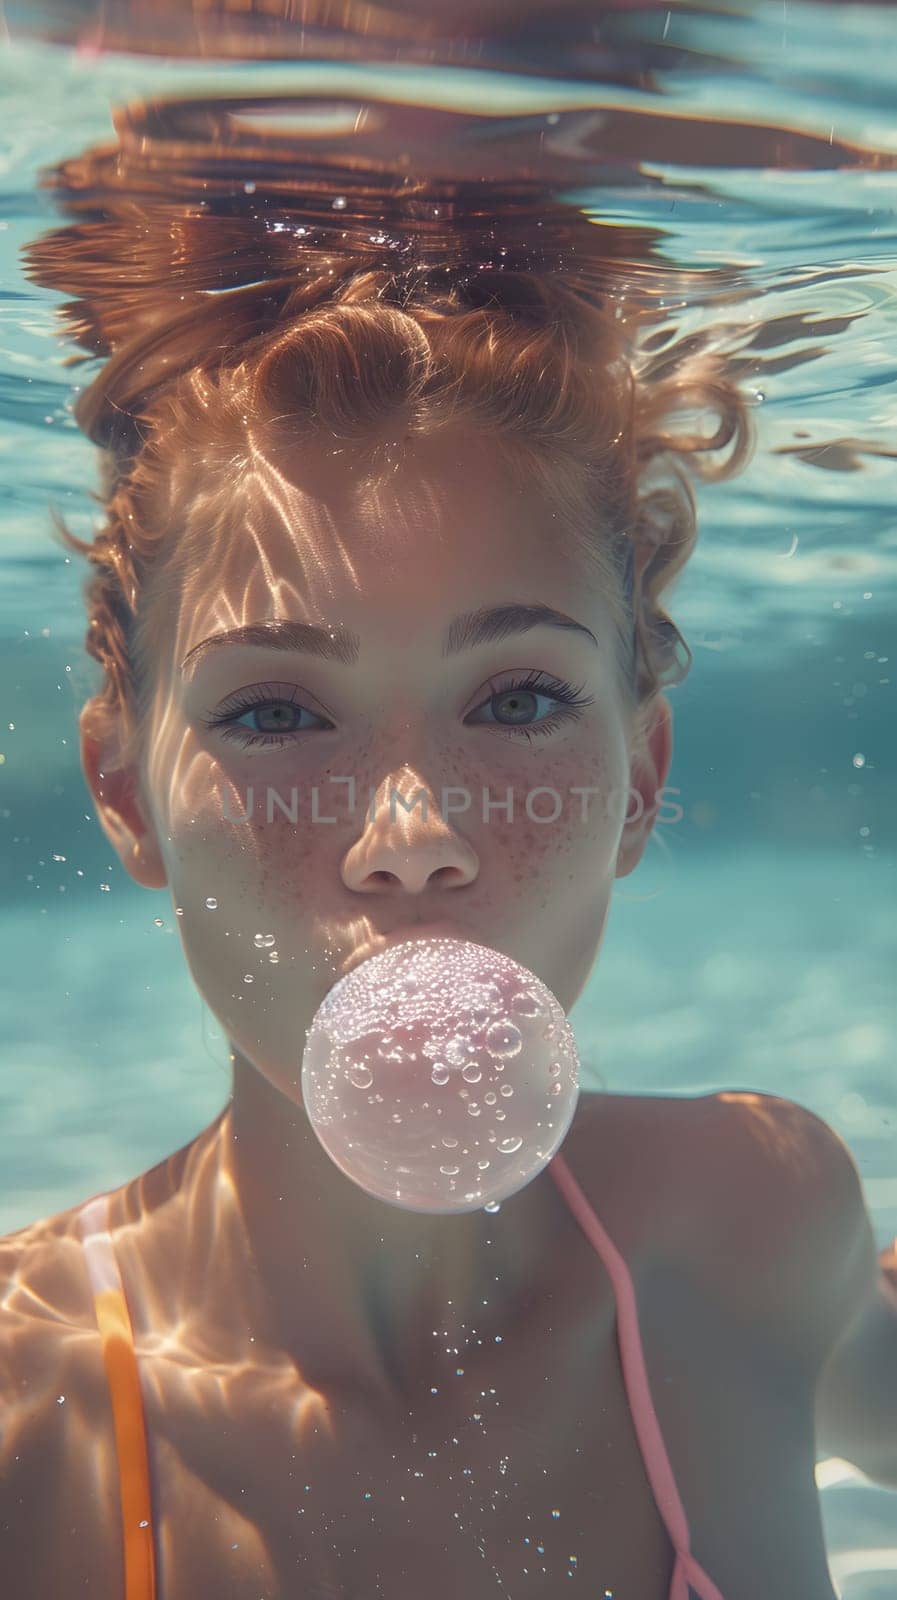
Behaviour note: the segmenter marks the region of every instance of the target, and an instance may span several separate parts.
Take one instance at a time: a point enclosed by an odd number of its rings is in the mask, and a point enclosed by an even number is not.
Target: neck
[[[233,1235],[236,1229],[252,1289],[251,1315],[279,1350],[289,1353],[308,1382],[322,1387],[343,1377],[384,1394],[416,1387],[511,1325],[510,1320],[532,1297],[555,1253],[560,1201],[547,1170],[491,1214],[481,1210],[450,1216],[410,1213],[372,1198],[339,1171],[316,1139],[303,1106],[292,1103],[234,1050],[233,1098],[215,1128],[215,1210],[227,1208],[228,1226],[215,1226],[212,1239],[230,1238],[232,1247],[219,1256],[226,1270],[235,1253]]]

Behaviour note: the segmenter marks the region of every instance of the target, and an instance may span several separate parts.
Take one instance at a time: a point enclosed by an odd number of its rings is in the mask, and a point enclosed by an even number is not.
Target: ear
[[[141,791],[140,778],[136,762],[115,766],[122,754],[124,731],[120,721],[99,720],[96,700],[91,700],[83,707],[79,721],[80,746],[82,767],[105,833],[129,875],[142,886],[154,889],[166,888],[167,876],[155,829]],[[107,730],[103,735],[99,731],[104,725]]]
[[[638,865],[654,827],[671,761],[673,748],[672,729],[672,708],[664,695],[659,695],[648,716],[647,727],[641,715],[636,717],[636,731],[631,749],[630,789],[627,815],[633,819],[625,821],[618,853],[616,877],[626,877]]]

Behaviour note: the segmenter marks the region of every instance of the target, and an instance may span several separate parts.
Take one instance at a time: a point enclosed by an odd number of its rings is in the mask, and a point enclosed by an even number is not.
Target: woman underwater
[[[137,884],[169,891],[193,981],[229,1039],[233,1089],[221,1114],[188,1145],[130,1183],[3,1239],[2,1561],[6,1594],[164,1600],[359,1597],[549,1596],[564,1578],[615,1600],[831,1600],[814,1467],[817,1446],[896,1488],[897,1295],[876,1252],[856,1167],[843,1141],[810,1111],[777,1096],[734,1092],[687,1098],[584,1092],[560,1155],[497,1213],[425,1216],[378,1203],[340,1173],[310,1130],[300,1094],[296,1047],[336,979],[393,939],[430,927],[504,951],[536,973],[569,1012],[598,958],[615,881],[637,867],[656,822],[670,765],[678,636],[660,602],[693,548],[696,516],[684,465],[730,444],[729,472],[749,453],[748,415],[722,365],[697,348],[635,367],[622,318],[559,271],[407,269],[310,246],[300,269],[173,312],[165,327],[118,324],[111,361],[77,403],[77,422],[103,452],[105,523],[90,546],[64,536],[90,559],[88,647],[104,677],[80,715],[82,766],[107,837]],[[718,412],[715,434],[675,437],[666,420],[684,402]],[[526,814],[525,795],[545,785],[569,800],[549,825]],[[262,796],[299,794],[297,819]],[[480,801],[516,796],[513,821]],[[446,809],[442,796],[461,789],[473,803]]]

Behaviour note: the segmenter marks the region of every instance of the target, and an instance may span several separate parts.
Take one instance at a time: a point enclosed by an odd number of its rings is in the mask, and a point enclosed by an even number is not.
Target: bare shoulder
[[[41,1425],[44,1400],[51,1395],[59,1418],[62,1414],[65,1379],[86,1350],[97,1345],[97,1328],[77,1224],[77,1207],[0,1237],[0,1281],[3,1290],[0,1305],[0,1464],[6,1467],[9,1450]]]
[[[692,1097],[618,1096],[620,1117],[647,1142],[649,1163],[666,1177],[677,1172],[682,1193],[694,1199],[695,1213],[690,1222],[702,1217],[731,1236],[733,1244],[742,1226],[756,1246],[762,1242],[757,1233],[764,1220],[776,1219],[779,1238],[793,1226],[800,1231],[827,1200],[838,1206],[848,1190],[856,1191],[860,1181],[852,1154],[839,1134],[808,1108],[781,1096],[760,1091],[729,1090]]]
[[[753,1091],[725,1091],[705,1098],[710,1121],[700,1172],[720,1202],[730,1194],[736,1204],[722,1207],[721,1225],[736,1233],[744,1228],[762,1259],[766,1257],[765,1243],[774,1255],[824,1237],[840,1217],[849,1223],[863,1197],[861,1181],[852,1153],[837,1131],[807,1107],[777,1095]]]
[[[836,1337],[863,1260],[867,1264],[872,1241],[859,1172],[850,1149],[838,1133],[812,1110],[782,1096],[752,1091],[727,1091],[701,1098],[701,1114],[692,1127],[697,1141],[688,1145],[694,1184],[693,1230],[704,1268],[730,1313],[806,1365],[819,1366]]]
[[[108,1479],[111,1420],[99,1339],[73,1210],[32,1224],[0,1239],[0,1567],[15,1593],[54,1593],[89,1586],[97,1592],[112,1593],[119,1579],[117,1547],[107,1534],[109,1497],[115,1487]],[[64,1543],[47,1537],[47,1527],[65,1527],[71,1535]]]
[[[813,1389],[801,1356],[786,1352],[781,1330],[800,1288],[789,1282],[785,1251],[774,1225],[777,1209],[798,1186],[787,1152],[803,1157],[816,1131],[801,1108],[774,1096],[727,1092],[721,1095],[628,1097],[601,1151],[628,1140],[639,1153],[628,1183],[651,1191],[651,1211],[644,1215],[645,1252],[634,1273],[642,1346],[652,1400],[690,1526],[692,1551],[725,1594],[833,1596],[827,1577],[814,1478]],[[614,1173],[622,1192],[628,1184],[625,1163]],[[811,1148],[808,1164],[825,1163]],[[627,1209],[630,1197],[624,1191],[619,1209]]]
[[[582,1095],[582,1115],[577,1114],[576,1135],[570,1144],[575,1168],[586,1182],[589,1199],[606,1222],[628,1259],[659,1251],[668,1257],[685,1259],[692,1253],[702,1253],[700,1223],[709,1210],[708,1192],[712,1174],[701,1171],[707,1152],[720,1141],[722,1117],[709,1096],[666,1096],[600,1091]]]
[[[583,1096],[581,1143],[592,1153],[591,1168],[611,1174],[605,1193],[623,1197],[627,1208],[645,1201],[648,1225],[677,1248],[705,1255],[710,1266],[739,1264],[741,1281],[822,1237],[840,1217],[848,1227],[863,1192],[853,1155],[839,1134],[808,1108],[781,1096],[758,1091],[728,1090],[693,1097],[593,1092]]]
[[[0,1336],[6,1349],[29,1328],[35,1334],[88,1324],[91,1310],[78,1223],[77,1206],[0,1237],[0,1280],[3,1286],[2,1311],[0,1315]]]

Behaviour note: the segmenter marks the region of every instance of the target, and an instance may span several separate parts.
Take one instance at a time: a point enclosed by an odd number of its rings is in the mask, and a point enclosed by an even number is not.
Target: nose
[[[377,795],[374,806],[367,809],[364,831],[344,855],[341,875],[346,886],[360,893],[420,893],[431,887],[460,888],[473,881],[479,871],[477,854],[444,817],[431,790],[422,784],[405,782],[401,786],[393,784],[383,800]]]

